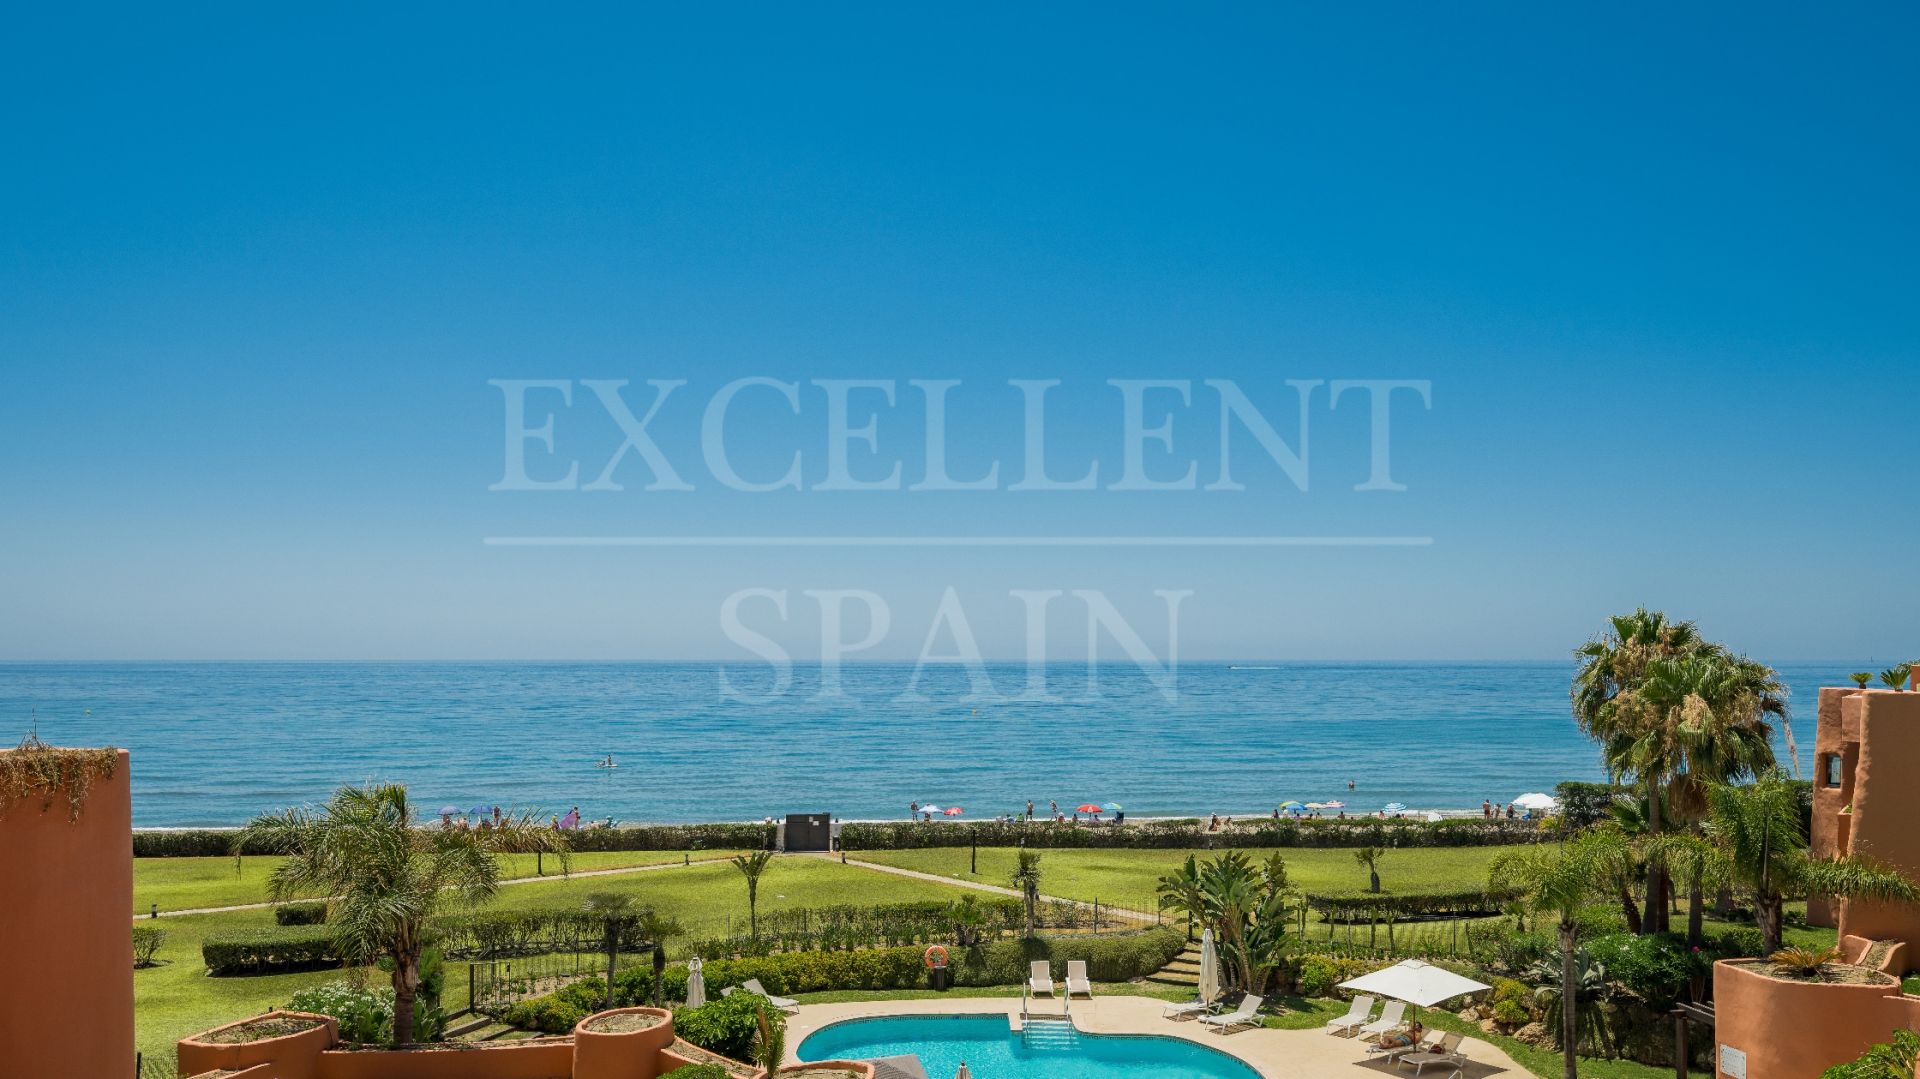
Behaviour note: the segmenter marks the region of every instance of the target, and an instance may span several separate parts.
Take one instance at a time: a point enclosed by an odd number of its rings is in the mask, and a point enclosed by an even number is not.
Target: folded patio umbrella
[[[702,960],[696,956],[689,961],[686,1006],[691,1009],[702,1006],[706,1000]]]
[[[1202,934],[1200,969],[1198,979],[1198,998],[1204,1004],[1211,1004],[1220,996],[1219,959],[1212,928],[1206,928]]]

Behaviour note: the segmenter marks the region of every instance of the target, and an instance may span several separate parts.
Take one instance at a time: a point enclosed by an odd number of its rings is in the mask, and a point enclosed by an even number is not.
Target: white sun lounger
[[[1093,994],[1085,962],[1076,960],[1068,962],[1066,981],[1067,996],[1071,996],[1077,993],[1091,998]]]
[[[1399,1001],[1389,1001],[1383,1008],[1380,1019],[1360,1026],[1356,1036],[1377,1035],[1387,1033],[1397,1029],[1403,1025],[1406,1003]]]
[[[1163,1018],[1179,1021],[1186,1021],[1212,1012],[1214,1005],[1197,1000],[1191,1002],[1167,1005],[1163,1010]]]
[[[1337,1034],[1344,1033],[1351,1034],[1368,1021],[1375,1001],[1374,996],[1362,994],[1355,997],[1346,1014],[1325,1024],[1325,1029],[1328,1033]]]
[[[1397,1066],[1414,1064],[1416,1077],[1429,1064],[1458,1068],[1468,1062],[1468,1058],[1459,1049],[1461,1035],[1449,1032],[1435,1049],[1423,1052],[1409,1052],[1398,1057]]]
[[[1055,990],[1049,963],[1043,960],[1030,963],[1030,976],[1028,984],[1030,990],[1034,995],[1052,996]]]
[[[1201,1016],[1199,1021],[1213,1028],[1216,1033],[1227,1034],[1261,1025],[1260,1021],[1255,1014],[1263,1002],[1263,998],[1259,996],[1249,995],[1244,997],[1234,1011],[1223,1015],[1211,1016]]]
[[[775,1007],[784,1011],[797,1009],[799,1005],[798,1001],[790,998],[778,997],[768,993],[757,978],[747,980],[739,988],[744,991],[762,997]],[[729,996],[735,990],[730,987],[722,990],[722,996]]]

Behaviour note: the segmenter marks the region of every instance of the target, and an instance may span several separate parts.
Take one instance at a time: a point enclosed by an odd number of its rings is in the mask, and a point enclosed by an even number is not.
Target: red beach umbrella
[[[1100,804],[1088,803],[1076,807],[1077,812],[1092,813],[1096,814],[1104,811]]]
[[[947,808],[943,811],[945,816],[957,816],[963,814],[963,808],[956,806]]]

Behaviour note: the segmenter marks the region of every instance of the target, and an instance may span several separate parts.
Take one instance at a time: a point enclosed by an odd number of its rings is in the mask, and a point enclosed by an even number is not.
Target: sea
[[[1246,663],[1185,664],[1161,675],[1131,666],[988,664],[984,670],[904,664],[847,664],[836,675],[798,666],[784,683],[765,667],[642,663],[0,663],[0,744],[35,734],[51,744],[129,749],[136,827],[234,826],[260,813],[324,800],[338,786],[376,780],[406,783],[423,814],[497,806],[625,823],[731,821],[822,811],[850,820],[906,818],[911,804],[960,809],[959,821],[1080,804],[1120,804],[1129,817],[1268,814],[1280,801],[1345,801],[1349,815],[1403,802],[1412,811],[1474,809],[1568,781],[1605,778],[1596,748],[1569,717],[1570,663]],[[1811,769],[1816,688],[1845,682],[1845,664],[1799,663],[1777,667],[1792,689],[1800,773]]]

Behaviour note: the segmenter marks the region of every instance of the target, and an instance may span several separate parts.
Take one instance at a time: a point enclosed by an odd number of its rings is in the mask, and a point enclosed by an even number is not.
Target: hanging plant
[[[70,805],[70,820],[78,820],[89,792],[95,780],[112,779],[118,764],[118,752],[116,748],[74,749],[49,746],[34,734],[29,734],[14,752],[0,753],[0,817],[17,802],[39,797],[43,813],[61,796],[65,796]]]

